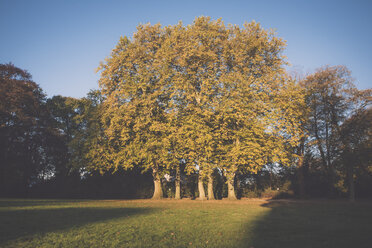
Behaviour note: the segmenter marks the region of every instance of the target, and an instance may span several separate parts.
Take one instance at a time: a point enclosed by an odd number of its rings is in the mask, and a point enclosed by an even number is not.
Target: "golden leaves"
[[[234,172],[240,168],[256,171],[266,162],[269,155],[274,160],[284,161],[286,154],[275,148],[284,149],[285,144],[295,145],[297,138],[298,118],[296,105],[300,106],[303,99],[302,92],[288,80],[284,72],[285,62],[281,56],[285,43],[271,31],[265,31],[257,22],[247,23],[241,28],[236,25],[225,26],[221,19],[214,21],[207,17],[199,17],[190,25],[182,27],[182,23],[172,26],[163,27],[159,24],[153,25],[140,25],[131,40],[125,37],[121,38],[110,56],[99,68],[101,72],[100,86],[107,100],[105,102],[106,134],[116,145],[110,150],[115,158],[115,164],[123,163],[123,167],[130,166],[126,161],[143,164],[147,168],[160,165],[171,169],[170,163],[184,158],[189,165],[185,170],[190,171],[196,165],[210,167],[220,166],[228,168]]]

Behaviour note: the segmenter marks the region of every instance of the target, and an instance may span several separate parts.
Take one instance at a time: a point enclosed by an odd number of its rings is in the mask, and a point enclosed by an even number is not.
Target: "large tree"
[[[106,98],[103,119],[106,129],[106,134],[111,151],[109,155],[114,168],[122,167],[126,169],[132,168],[134,165],[141,166],[146,170],[151,170],[154,178],[154,199],[162,198],[161,176],[169,166],[169,157],[172,156],[169,136],[170,132],[169,123],[169,117],[174,113],[170,102],[170,93],[172,89],[171,71],[167,66],[166,62],[169,45],[165,43],[171,31],[169,27],[164,29],[159,25],[140,25],[137,30],[132,41],[125,37],[120,39],[119,43],[106,63],[101,65],[102,75],[100,82],[103,94]]]
[[[284,42],[275,36],[273,32],[263,30],[258,23],[253,22],[245,25],[243,29],[235,27],[230,30],[231,37],[228,41],[228,50],[224,59],[226,63],[224,72],[221,77],[221,95],[218,107],[219,129],[221,140],[219,148],[219,154],[228,184],[228,198],[235,199],[234,186],[234,179],[237,172],[256,172],[268,163],[275,163],[288,164],[288,156],[286,147],[291,147],[297,143],[299,132],[299,114],[296,107],[304,99],[298,87],[286,75],[284,68],[285,63],[281,55],[284,48]]]
[[[140,25],[132,40],[125,37],[120,39],[119,43],[105,63],[100,67],[102,74],[100,85],[106,100],[103,120],[106,126],[106,134],[111,157],[114,167],[120,166],[127,168],[137,165],[153,171],[155,191],[154,198],[160,198],[160,175],[178,167],[181,161],[186,163],[186,173],[197,172],[199,177],[198,187],[200,199],[205,199],[203,180],[209,178],[208,197],[214,199],[212,176],[214,169],[219,168],[226,174],[229,186],[229,198],[235,198],[234,190],[231,183],[237,171],[256,171],[267,162],[285,163],[287,154],[283,152],[284,146],[294,146],[298,138],[298,126],[297,115],[290,103],[301,101],[302,97],[297,88],[285,75],[284,62],[281,53],[284,48],[284,42],[275,36],[273,32],[262,29],[260,25],[254,22],[245,24],[243,28],[231,25],[225,26],[222,20],[213,21],[206,17],[200,17],[186,27],[180,23],[174,26],[162,27],[158,25]]]
[[[200,17],[202,18],[196,18],[192,25],[185,27],[179,25],[175,27],[171,40],[173,46],[172,53],[171,67],[174,74],[173,78],[175,91],[173,97],[176,101],[178,119],[181,127],[178,131],[181,137],[180,141],[184,144],[179,147],[185,151],[186,167],[187,173],[198,172],[198,183],[199,199],[204,200],[206,198],[203,180],[208,179],[208,199],[214,199],[212,176],[213,169],[217,167],[217,161],[216,150],[218,137],[216,135],[216,108],[218,100],[220,78],[223,54],[229,34],[227,29],[221,20],[211,21],[210,18]]]

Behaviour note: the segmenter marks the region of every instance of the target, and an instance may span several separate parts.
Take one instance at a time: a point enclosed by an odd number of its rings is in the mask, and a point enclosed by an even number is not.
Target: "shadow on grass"
[[[19,210],[14,210],[0,209],[0,245],[12,240],[23,237],[27,237],[38,234],[42,235],[47,233],[71,228],[80,227],[87,224],[104,221],[116,218],[127,218],[142,214],[144,214],[157,210],[153,208],[140,208],[98,207],[80,207],[66,206],[68,207],[56,208],[42,208]]]
[[[249,239],[243,240],[241,247],[255,247],[253,248],[268,247],[272,248],[279,247],[283,247],[287,248],[296,247],[325,247],[329,248],[334,247],[372,247],[372,227],[371,223],[372,219],[372,204],[353,204],[345,202],[331,202],[327,201],[313,202],[279,201],[274,200],[261,206],[271,208],[269,212],[253,224],[253,234]]]

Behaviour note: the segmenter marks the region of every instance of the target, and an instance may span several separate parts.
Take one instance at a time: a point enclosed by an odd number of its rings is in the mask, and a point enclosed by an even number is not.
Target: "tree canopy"
[[[225,25],[221,19],[213,20],[208,17],[198,17],[189,25],[178,24],[166,26],[146,24],[138,26],[133,37],[121,37],[111,54],[100,66],[99,90],[92,90],[83,98],[56,96],[47,98],[28,72],[9,64],[0,64],[0,196],[6,196],[113,197],[173,197],[179,200],[182,196],[211,200],[226,197],[233,199],[243,196],[260,196],[264,194],[308,196],[349,196],[351,201],[357,196],[370,196],[372,191],[371,142],[371,90],[357,90],[350,72],[345,66],[325,66],[301,79],[288,75],[284,56],[285,42],[271,30],[265,30],[255,21],[242,25]]]
[[[239,170],[255,172],[269,161],[284,164],[289,160],[283,147],[296,145],[299,133],[298,112],[294,107],[304,100],[301,91],[286,75],[284,68],[285,62],[281,55],[284,48],[284,41],[276,37],[272,31],[265,31],[257,22],[247,23],[241,28],[236,25],[225,26],[222,20],[213,21],[207,17],[199,17],[189,26],[178,25],[163,27],[159,25],[139,25],[132,39],[125,37],[121,39],[109,58],[100,67],[102,75],[100,82],[102,93],[106,97],[104,119],[111,158],[115,167],[130,168],[135,165],[142,166],[145,170],[152,169],[155,180],[160,172],[167,173],[179,163],[175,161],[182,159],[187,162],[186,171],[191,172],[197,170],[201,180],[215,168],[221,169],[231,181]],[[202,183],[199,187],[199,193],[204,195]]]
[[[0,187],[3,195],[9,195],[12,193],[21,194],[25,192],[29,186],[36,181],[38,177],[46,176],[44,172],[46,172],[48,167],[51,163],[49,154],[52,148],[50,145],[55,135],[48,125],[50,120],[47,114],[45,102],[46,98],[40,87],[36,83],[32,81],[31,76],[27,71],[18,68],[11,64],[0,64],[0,157],[1,183]]]

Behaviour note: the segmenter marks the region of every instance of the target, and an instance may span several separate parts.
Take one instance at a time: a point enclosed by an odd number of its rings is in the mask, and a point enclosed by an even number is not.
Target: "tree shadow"
[[[50,232],[77,227],[83,226],[87,224],[119,218],[129,218],[137,215],[149,213],[158,210],[154,208],[124,207],[93,207],[87,206],[81,207],[76,207],[68,205],[66,206],[54,208],[53,206],[49,207],[49,203],[47,208],[43,208],[10,209],[0,209],[0,246],[8,241],[23,237],[26,237],[38,234],[44,234]],[[50,202],[52,206],[54,201]]]
[[[264,247],[271,247],[269,248],[282,247],[288,248],[295,247],[338,247],[371,247],[372,241],[372,228],[370,222],[372,218],[371,204],[352,204],[345,202],[334,202],[324,201],[314,202],[298,201],[274,200],[261,205],[270,209],[264,216],[255,222],[252,230],[252,223],[249,227],[252,233],[250,237],[244,238],[240,246],[257,248]]]

